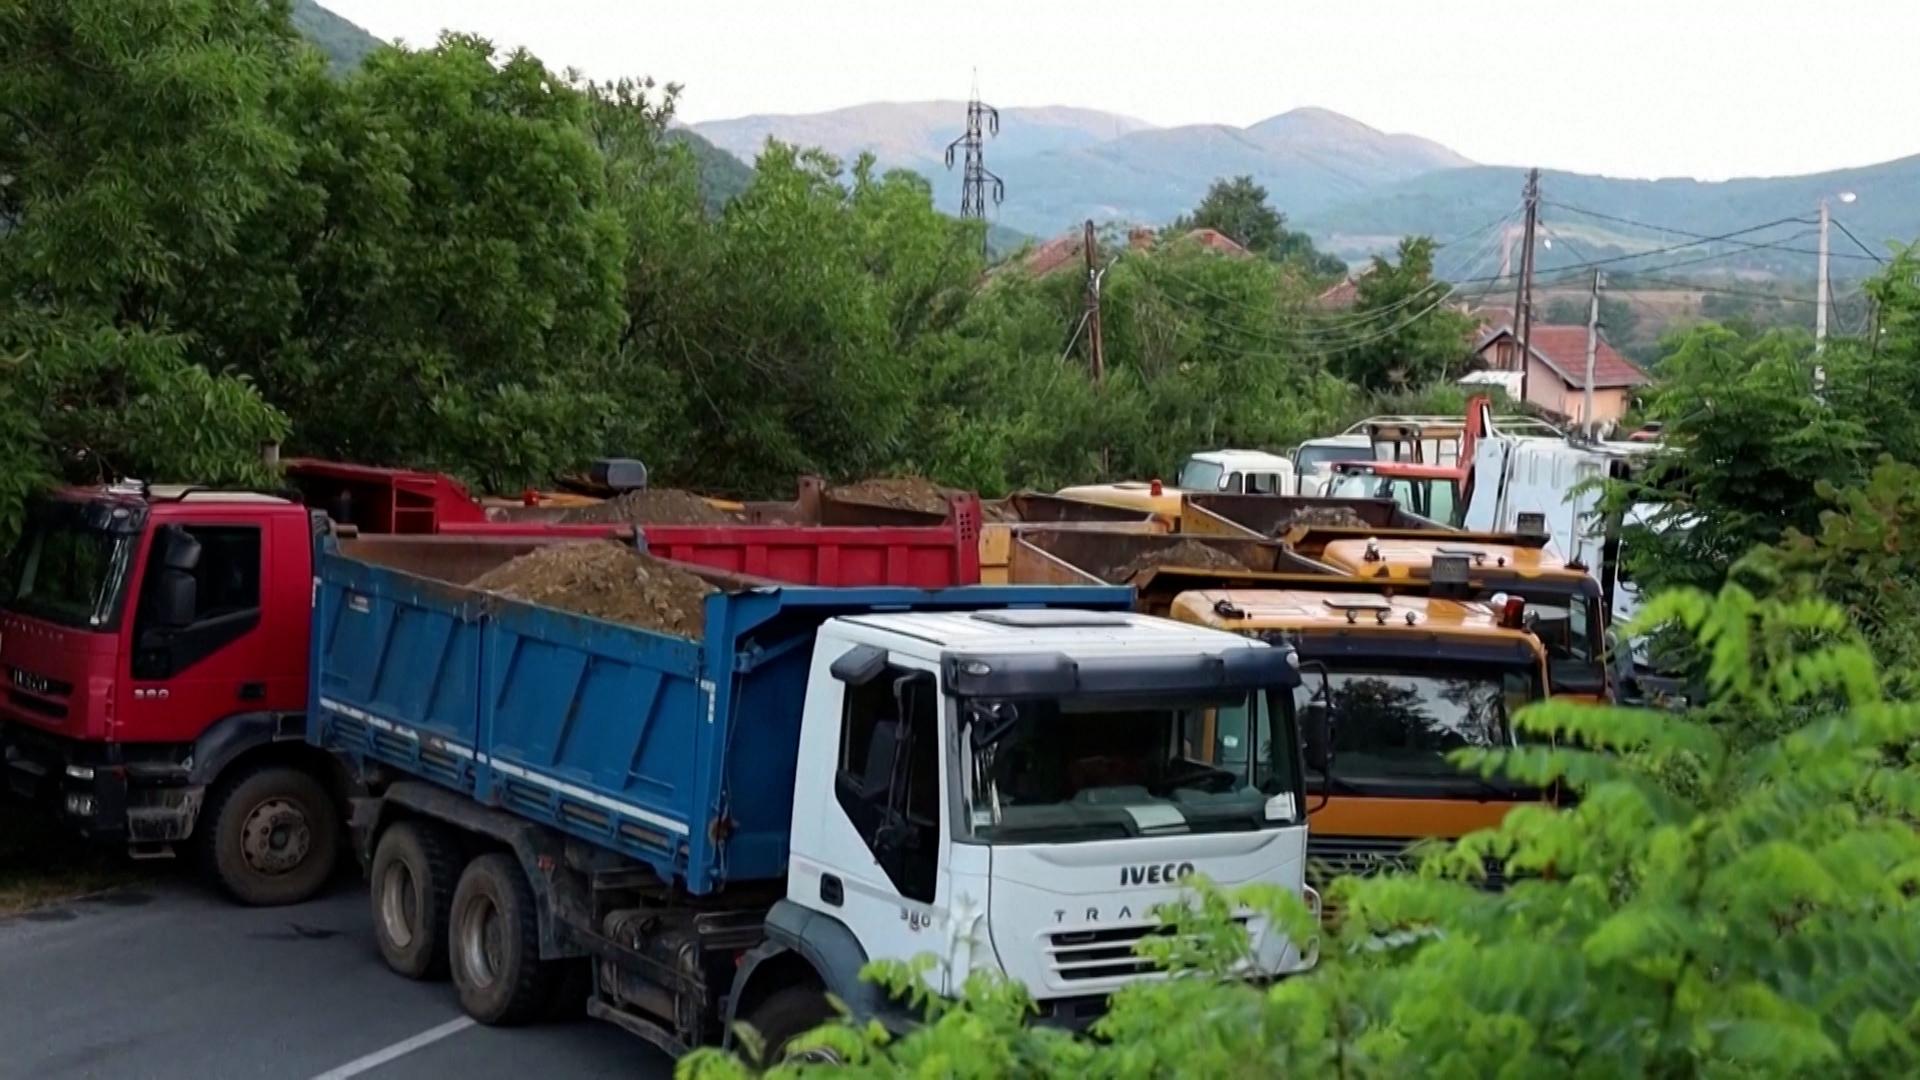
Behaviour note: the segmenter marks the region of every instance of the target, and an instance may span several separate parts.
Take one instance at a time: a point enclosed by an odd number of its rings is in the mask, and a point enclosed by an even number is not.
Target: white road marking
[[[477,1023],[472,1018],[463,1016],[447,1022],[344,1064],[317,1076],[312,1080],[343,1080],[363,1074],[415,1051],[464,1031]]]

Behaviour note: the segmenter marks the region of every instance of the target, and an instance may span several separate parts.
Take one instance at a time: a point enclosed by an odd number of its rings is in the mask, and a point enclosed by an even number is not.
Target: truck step
[[[138,861],[168,860],[177,857],[173,843],[130,843],[128,847],[128,854],[131,859]]]

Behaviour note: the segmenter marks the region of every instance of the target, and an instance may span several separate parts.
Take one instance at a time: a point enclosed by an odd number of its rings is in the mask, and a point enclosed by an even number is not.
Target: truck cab
[[[1609,700],[1613,693],[1607,646],[1609,618],[1599,584],[1583,566],[1569,564],[1540,538],[1536,545],[1517,535],[1503,544],[1476,533],[1450,537],[1440,534],[1429,539],[1400,537],[1336,539],[1315,550],[1315,557],[1337,571],[1373,582],[1384,591],[1403,591],[1405,586],[1431,587],[1449,562],[1459,581],[1440,584],[1462,586],[1464,594],[1486,601],[1497,595],[1520,600],[1528,627],[1544,648],[1548,664],[1548,692],[1556,698],[1594,702]]]
[[[1191,624],[1290,643],[1298,652],[1303,676],[1293,704],[1309,737],[1328,731],[1329,747],[1309,748],[1307,782],[1310,801],[1309,881],[1319,886],[1342,873],[1362,874],[1404,862],[1409,846],[1423,839],[1451,839],[1497,824],[1513,807],[1541,800],[1541,792],[1461,771],[1445,758],[1453,749],[1517,746],[1511,718],[1520,708],[1545,697],[1546,657],[1538,639],[1483,604],[1430,597],[1329,591],[1223,588],[1186,591],[1172,600],[1171,617]]]
[[[1184,492],[1220,492],[1237,494],[1296,495],[1295,466],[1291,458],[1261,451],[1227,449],[1192,453],[1182,464],[1176,486]]]
[[[927,976],[931,990],[953,994],[972,971],[993,970],[1023,983],[1047,1015],[1064,1021],[1097,1008],[1100,998],[1155,970],[1131,948],[1160,925],[1152,908],[1179,899],[1185,877],[1197,873],[1225,887],[1264,882],[1299,891],[1304,887],[1305,807],[1292,686],[1298,677],[1283,651],[1246,651],[1229,635],[1125,612],[1009,610],[960,613],[886,613],[842,618],[821,627],[799,753],[786,903],[852,928],[867,956],[903,958],[930,951],[945,962]],[[1280,975],[1309,963],[1296,944],[1256,916],[1250,920],[1250,974]]]
[[[334,806],[343,775],[331,758],[303,744],[311,527],[305,507],[274,495],[131,485],[60,493],[31,506],[23,535],[0,572],[0,667],[8,680],[0,707],[0,747],[10,788],[55,809],[79,832],[145,853],[164,853],[193,838],[202,861],[238,898],[274,903],[312,890],[331,873],[341,831]]]
[[[1344,461],[1332,463],[1325,495],[1329,498],[1390,500],[1407,512],[1450,527],[1459,526],[1463,508],[1458,470],[1450,466],[1384,461]]]

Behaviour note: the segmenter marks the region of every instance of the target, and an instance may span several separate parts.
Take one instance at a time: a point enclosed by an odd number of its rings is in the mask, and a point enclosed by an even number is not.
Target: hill
[[[1910,196],[1920,188],[1920,155],[1869,166],[1791,177],[1749,178],[1710,182],[1687,179],[1636,180],[1543,171],[1541,218],[1552,236],[1570,241],[1537,251],[1541,270],[1683,243],[1691,238],[1674,232],[1637,227],[1624,222],[1645,222],[1714,237],[1766,222],[1800,218],[1720,245],[1694,246],[1665,259],[1658,255],[1618,264],[1622,272],[1719,252],[1739,255],[1712,261],[1712,267],[1687,267],[1685,276],[1697,276],[1701,269],[1755,276],[1813,278],[1814,219],[1820,198],[1850,191],[1858,200],[1850,204],[1833,203],[1836,216],[1877,254],[1886,255],[1886,241],[1920,238],[1920,206]],[[1468,234],[1518,207],[1525,173],[1519,168],[1481,166],[1434,172],[1377,187],[1305,215],[1297,222],[1323,246],[1348,259],[1388,247],[1403,235],[1417,232],[1445,239]],[[1833,277],[1854,277],[1874,265],[1849,238],[1837,232],[1833,236]],[[1458,274],[1464,267],[1443,262],[1442,271]]]
[[[333,71],[343,73],[355,69],[370,54],[385,43],[356,24],[334,13],[313,0],[292,0],[291,20],[296,30],[325,54]]]
[[[1087,217],[1156,223],[1165,222],[1195,206],[1215,178],[1248,174],[1269,191],[1273,204],[1294,219],[1379,186],[1437,170],[1469,165],[1468,160],[1436,143],[1410,136],[1386,134],[1337,113],[1301,108],[1244,128],[1222,125],[1194,125],[1141,131],[1093,145],[998,161],[994,166],[1010,187],[1001,218],[1011,224],[1048,235],[1073,221]]]
[[[754,160],[769,136],[797,145],[821,148],[849,162],[863,152],[872,152],[883,167],[909,167],[932,178],[945,172],[945,147],[964,130],[967,104],[958,100],[866,104],[812,114],[766,114],[697,123],[691,127],[716,145],[748,162]],[[1013,107],[1000,110],[1001,130],[990,144],[995,157],[1027,155],[1090,145],[1150,127],[1143,121],[1111,113],[1070,107]]]
[[[1002,224],[1036,235],[1051,235],[1081,219],[1163,222],[1192,207],[1215,177],[1248,173],[1270,190],[1277,205],[1295,216],[1379,186],[1433,170],[1472,164],[1446,148],[1418,137],[1382,133],[1355,120],[1324,109],[1296,109],[1245,128],[1222,125],[1190,125],[1161,129],[1119,114],[1063,107],[1001,109],[1001,133],[988,143],[988,166],[1007,182],[1009,198],[999,211]],[[882,164],[912,168],[930,178],[943,208],[957,209],[960,182],[944,163],[944,148],[964,129],[964,102],[875,103],[811,115],[760,115],[693,125],[719,146],[750,161],[768,136],[846,156],[871,151]]]

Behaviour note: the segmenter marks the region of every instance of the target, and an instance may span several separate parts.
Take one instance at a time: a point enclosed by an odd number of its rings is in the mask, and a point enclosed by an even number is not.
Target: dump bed
[[[1022,492],[983,504],[969,494],[944,491],[951,509],[942,512],[892,505],[827,485],[821,478],[808,476],[799,479],[796,497],[792,502],[752,502],[739,504],[738,511],[753,523],[826,526],[931,527],[953,523],[963,512],[963,499],[979,509],[981,516],[978,545],[979,583],[1004,584],[1014,580],[1010,572],[1011,547],[1016,537],[1032,529],[1068,528],[1087,531],[1156,534],[1167,532],[1165,524],[1147,512],[1085,502],[1047,494]]]
[[[1148,535],[1037,527],[1019,534],[1012,543],[1008,567],[1010,581],[1020,584],[1080,585],[1129,584],[1140,574],[1166,566],[1271,573],[1330,573],[1327,568],[1292,554],[1279,542],[1240,537],[1201,537],[1182,535]]]
[[[459,584],[537,542],[383,538],[373,543],[322,538],[318,552],[308,737],[319,746],[424,780],[642,861],[695,894],[713,891],[729,880],[769,879],[784,874],[801,717],[815,632],[829,617],[885,609],[972,609],[1016,604],[1126,609],[1132,597],[1127,590],[742,587],[736,579],[706,600],[704,638],[692,641],[506,599]]]
[[[1289,532],[1306,527],[1337,526],[1344,522],[1356,528],[1446,530],[1447,526],[1407,511],[1388,499],[1301,497],[1231,494],[1191,494],[1184,496],[1180,529],[1182,533],[1262,539],[1286,539]]]

